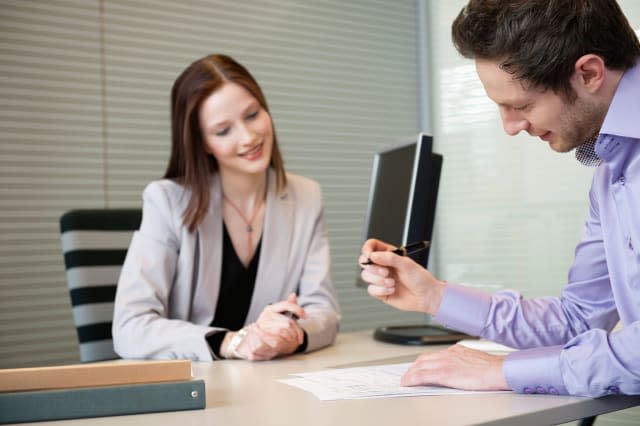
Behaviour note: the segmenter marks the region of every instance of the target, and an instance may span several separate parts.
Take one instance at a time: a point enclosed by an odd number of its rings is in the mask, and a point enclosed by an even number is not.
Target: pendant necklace
[[[249,256],[251,252],[252,240],[253,227],[253,223],[263,203],[266,196],[266,184],[265,187],[265,191],[263,196],[259,203],[255,206],[250,219],[248,219],[238,207],[223,193],[223,197],[226,202],[239,214],[246,226],[247,238],[247,255]]]

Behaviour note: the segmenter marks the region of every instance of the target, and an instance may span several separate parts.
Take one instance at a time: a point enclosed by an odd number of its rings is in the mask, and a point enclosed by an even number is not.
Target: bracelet
[[[247,329],[248,328],[244,327],[235,333],[227,347],[225,358],[231,359],[232,358],[243,358],[237,353],[237,349],[243,340],[247,333]]]

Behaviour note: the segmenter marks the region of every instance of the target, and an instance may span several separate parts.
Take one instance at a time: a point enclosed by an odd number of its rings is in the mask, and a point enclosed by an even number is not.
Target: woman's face
[[[246,175],[251,175],[264,173],[270,162],[273,145],[273,129],[270,115],[248,91],[236,83],[226,83],[202,102],[199,114],[199,120],[206,151],[214,156],[217,160],[221,174]]]

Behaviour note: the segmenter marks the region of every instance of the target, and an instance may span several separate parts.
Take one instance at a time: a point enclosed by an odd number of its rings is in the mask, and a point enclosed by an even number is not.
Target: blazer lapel
[[[282,286],[286,279],[291,244],[293,216],[293,205],[286,188],[279,195],[276,191],[276,176],[274,170],[269,169],[269,179],[260,256],[254,291],[246,323],[255,321],[266,305],[282,300]]]
[[[195,290],[192,315],[196,323],[209,323],[213,320],[213,316],[217,303],[219,295],[222,258],[222,223],[223,219],[220,180],[215,175],[212,179],[212,191],[209,209],[198,229],[199,252],[195,264],[199,268],[197,281],[199,284]]]

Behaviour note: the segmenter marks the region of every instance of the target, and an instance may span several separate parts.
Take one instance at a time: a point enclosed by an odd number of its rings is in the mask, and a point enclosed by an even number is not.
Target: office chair
[[[142,213],[140,209],[79,209],[66,212],[60,217],[60,229],[68,287],[70,294],[74,323],[76,327],[79,343],[80,358],[82,362],[88,362],[118,358],[113,347],[111,329],[116,288],[120,273],[133,232],[138,229],[141,221]]]

